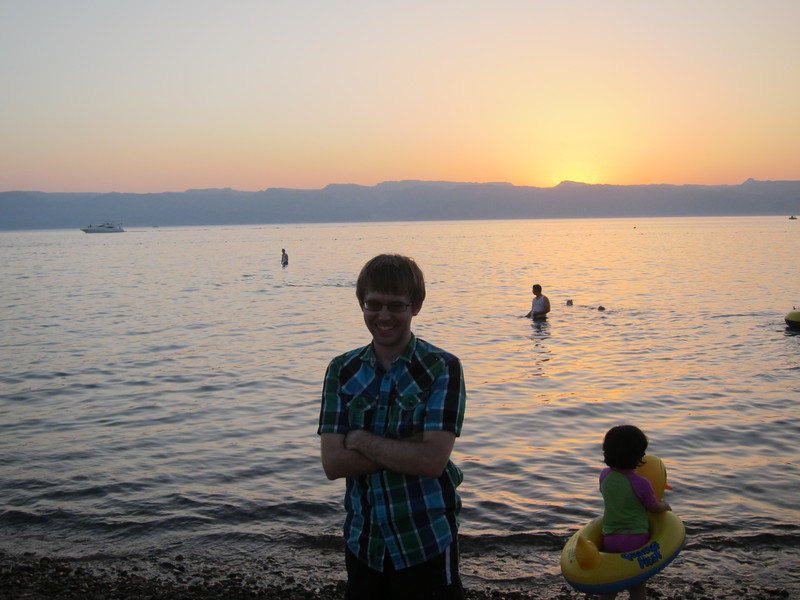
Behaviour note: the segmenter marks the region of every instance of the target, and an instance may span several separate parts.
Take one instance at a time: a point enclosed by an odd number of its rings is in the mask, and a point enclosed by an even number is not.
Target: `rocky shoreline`
[[[317,587],[309,587],[279,573],[268,574],[260,577],[234,572],[224,572],[213,566],[186,567],[180,560],[158,563],[165,575],[157,575],[138,566],[103,566],[80,561],[42,557],[28,553],[18,556],[0,553],[0,597],[10,600],[251,600],[341,600],[344,592],[344,581],[336,581]],[[649,597],[658,600],[715,600],[724,599],[755,600],[787,599],[792,597],[791,591],[780,588],[755,588],[736,582],[724,587],[710,582],[677,582],[665,578],[649,587]],[[573,600],[590,598],[571,589],[564,584],[549,584],[530,590],[467,589],[467,600]]]

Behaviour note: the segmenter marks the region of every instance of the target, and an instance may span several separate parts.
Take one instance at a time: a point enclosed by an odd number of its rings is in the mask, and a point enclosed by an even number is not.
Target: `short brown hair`
[[[421,306],[426,296],[424,276],[420,268],[412,258],[397,254],[381,254],[373,258],[366,263],[359,274],[356,286],[356,295],[359,302],[363,302],[369,290],[397,295],[408,295],[412,305],[417,309]]]

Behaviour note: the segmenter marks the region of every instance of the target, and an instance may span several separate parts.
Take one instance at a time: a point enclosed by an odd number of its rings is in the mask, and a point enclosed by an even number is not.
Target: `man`
[[[547,296],[542,295],[542,287],[538,284],[534,284],[532,287],[533,298],[531,311],[525,315],[526,318],[530,318],[536,320],[542,320],[547,318],[547,313],[549,313],[551,309],[550,302]]]
[[[345,508],[347,513],[344,526],[348,580],[346,600],[437,599],[455,600],[464,598],[458,570],[457,517],[462,503],[456,489],[463,479],[461,470],[449,460],[456,437],[460,435],[465,409],[465,389],[460,361],[456,357],[414,336],[411,330],[412,318],[418,314],[425,298],[424,276],[414,261],[408,257],[382,254],[370,260],[362,269],[356,285],[356,294],[372,343],[334,358],[325,375],[318,433],[321,437],[322,464],[328,479],[346,478]]]
[[[287,267],[288,265],[288,255],[285,249],[282,249],[281,262],[282,267]]]

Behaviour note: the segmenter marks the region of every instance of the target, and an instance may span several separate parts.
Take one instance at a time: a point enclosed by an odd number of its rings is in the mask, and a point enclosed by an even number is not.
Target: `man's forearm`
[[[390,439],[375,435],[363,430],[357,429],[349,432],[345,438],[345,449],[357,451],[370,461],[386,469],[409,475],[437,478],[441,475],[449,460],[455,438],[454,434],[442,431],[428,432],[405,439]]]
[[[328,479],[333,480],[344,477],[363,475],[381,470],[382,467],[357,450],[345,448],[344,440],[345,436],[341,434],[323,434],[321,438],[321,455],[323,468]]]

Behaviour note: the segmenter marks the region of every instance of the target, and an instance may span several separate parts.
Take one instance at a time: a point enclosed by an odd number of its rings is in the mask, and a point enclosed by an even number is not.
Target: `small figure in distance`
[[[287,267],[288,265],[288,254],[287,254],[285,249],[282,249],[281,262],[282,267]]]
[[[532,287],[533,298],[531,311],[525,315],[526,318],[530,318],[534,320],[541,320],[546,318],[551,309],[548,297],[542,294],[542,287],[538,284],[534,284]]]
[[[647,436],[638,428],[631,425],[622,425],[611,428],[606,434],[603,443],[604,462],[609,466],[600,473],[600,488],[604,501],[603,550],[607,552],[620,553],[635,550],[645,545],[649,540],[648,512],[659,513],[671,509],[669,503],[657,499],[650,481],[633,470],[641,464],[648,445]],[[628,589],[631,600],[646,600],[646,582],[641,582]],[[617,593],[600,594],[600,600],[615,600]]]

